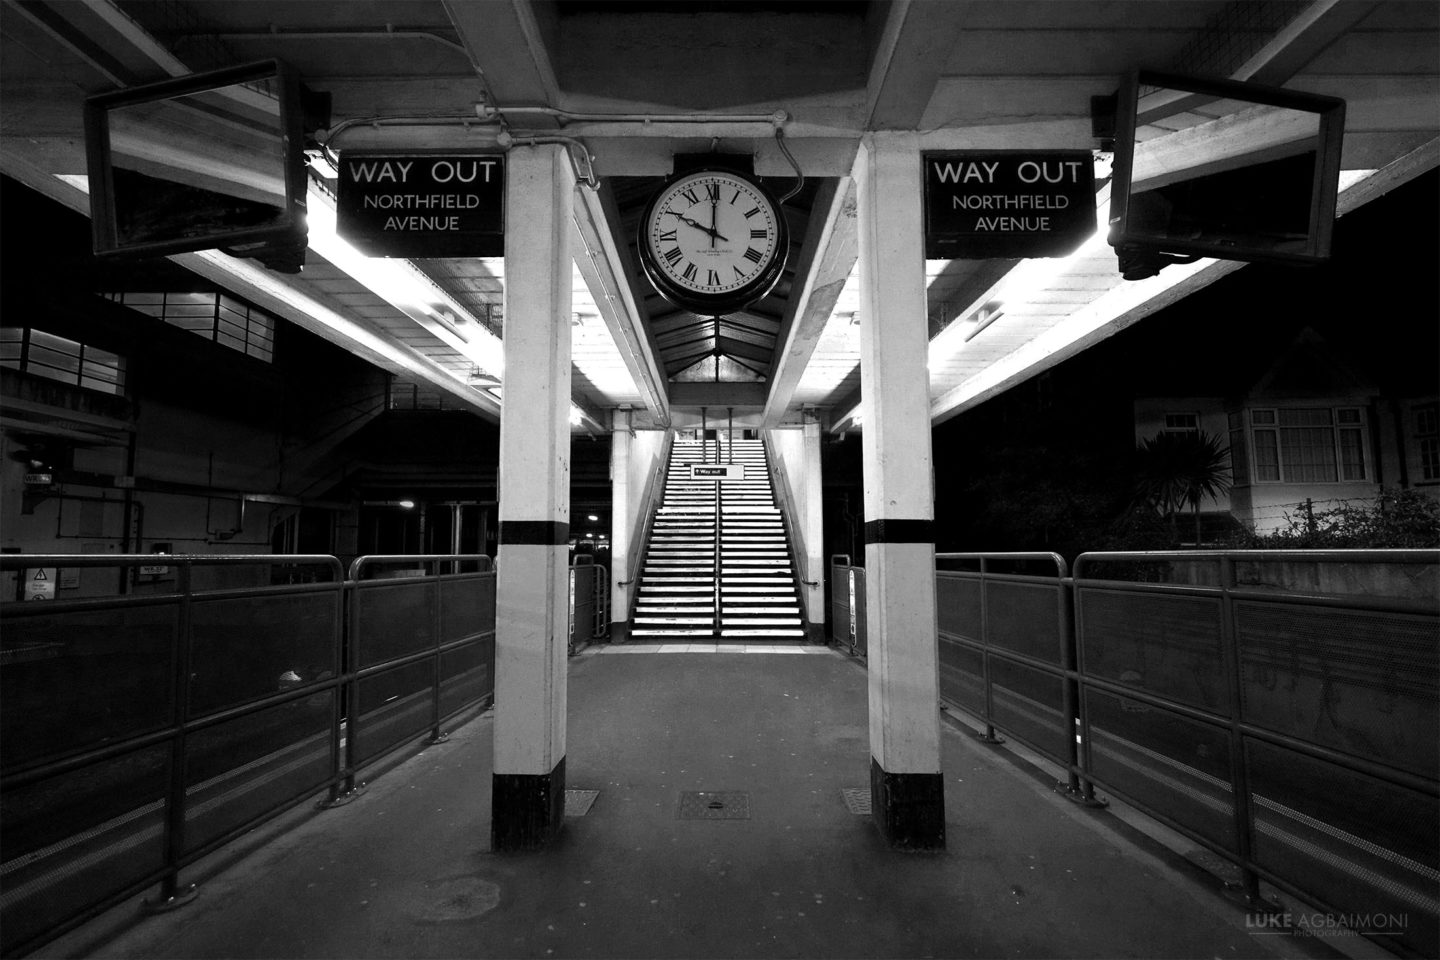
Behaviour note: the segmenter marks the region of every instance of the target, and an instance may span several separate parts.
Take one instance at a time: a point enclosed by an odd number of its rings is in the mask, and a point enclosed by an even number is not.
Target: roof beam
[[[920,128],[922,118],[946,64],[954,39],[964,27],[971,4],[920,0],[894,0],[881,30],[867,86],[866,130],[915,130]]]
[[[559,106],[559,84],[532,5],[528,0],[494,0],[484,3],[475,3],[464,0],[442,0],[445,10],[468,52],[471,62],[493,100],[492,106]],[[554,120],[537,115],[535,120],[527,120],[527,126],[557,125]]]
[[[614,241],[614,231],[609,227],[610,213],[598,192],[577,186],[577,201],[573,206],[573,226],[578,244],[572,244],[576,263],[610,332],[623,361],[651,416],[656,422],[669,424],[669,406],[665,378],[657,362],[651,339],[644,330],[641,310],[635,300],[621,254]]]
[[[858,256],[858,236],[855,216],[853,180],[846,178],[823,187],[817,195],[810,220],[810,231],[801,249],[808,251],[808,258],[797,264],[797,274],[804,278],[804,283],[796,287],[781,326],[783,347],[778,353],[762,417],[762,428],[770,429],[778,425],[785,414],[848,277],[853,269]]]

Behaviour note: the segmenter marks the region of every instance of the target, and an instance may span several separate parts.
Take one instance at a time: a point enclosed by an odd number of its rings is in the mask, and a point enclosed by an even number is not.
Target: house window
[[[1162,432],[1168,434],[1175,434],[1195,436],[1199,434],[1199,417],[1197,413],[1165,413],[1165,424]]]
[[[215,292],[167,292],[161,293],[126,292],[107,294],[106,298],[268,363],[273,359],[274,319],[267,314],[227,295]]]
[[[32,328],[2,328],[0,332],[0,365],[49,379],[113,395],[122,395],[124,387],[124,360],[120,355]]]
[[[1252,409],[1250,413],[1254,481],[1288,483],[1362,481],[1366,479],[1364,416],[1360,408],[1293,407]]]
[[[1243,415],[1237,412],[1230,412],[1227,416],[1230,445],[1231,469],[1235,485],[1244,485],[1250,483],[1250,476],[1248,452],[1248,445],[1245,440]]]
[[[1425,481],[1440,480],[1440,404],[1433,403],[1416,407],[1414,411],[1415,432],[1420,461],[1421,479]]]

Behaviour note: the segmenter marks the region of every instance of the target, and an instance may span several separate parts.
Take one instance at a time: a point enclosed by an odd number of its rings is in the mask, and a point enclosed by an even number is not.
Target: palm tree
[[[1173,538],[1178,541],[1178,515],[1185,506],[1190,506],[1194,514],[1197,546],[1200,541],[1200,502],[1207,498],[1218,497],[1228,491],[1232,485],[1229,462],[1229,447],[1218,437],[1199,431],[1194,433],[1163,432],[1155,437],[1143,440],[1137,447],[1134,495],[1136,505],[1158,510],[1170,523]]]

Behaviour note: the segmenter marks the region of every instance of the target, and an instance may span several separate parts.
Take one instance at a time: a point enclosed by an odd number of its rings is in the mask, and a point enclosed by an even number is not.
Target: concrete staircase
[[[674,441],[666,483],[642,566],[631,637],[644,642],[699,642],[773,640],[802,640],[806,636],[787,538],[770,483],[762,440],[734,441]],[[744,476],[719,479],[692,478],[692,467],[732,464],[731,470]]]

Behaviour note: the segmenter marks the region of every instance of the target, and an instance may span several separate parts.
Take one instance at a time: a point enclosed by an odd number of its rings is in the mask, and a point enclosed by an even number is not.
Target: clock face
[[[769,292],[778,277],[789,248],[784,216],[762,187],[740,175],[721,170],[705,170],[686,175],[668,184],[651,200],[642,222],[640,240],[642,262],[660,293],[681,306],[700,312],[721,312],[748,304]]]

